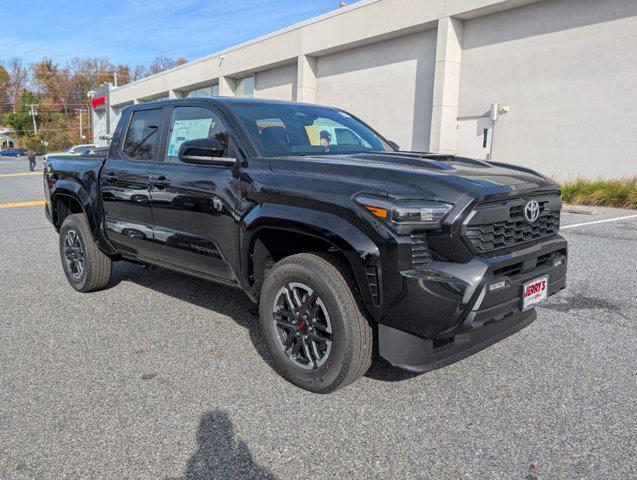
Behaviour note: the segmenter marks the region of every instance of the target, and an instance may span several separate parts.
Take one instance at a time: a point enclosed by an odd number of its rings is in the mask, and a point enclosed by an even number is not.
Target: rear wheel
[[[88,222],[84,214],[73,214],[66,217],[60,229],[59,243],[60,253],[63,269],[68,281],[77,291],[88,292],[103,289],[111,279],[112,264],[111,259],[103,253],[93,239]]]
[[[287,257],[279,262],[272,268],[263,285],[260,301],[260,322],[267,345],[282,376],[292,383],[304,389],[319,393],[327,393],[347,385],[364,375],[371,363],[373,342],[372,329],[357,300],[355,287],[348,269],[338,258],[321,253],[311,254],[305,253]]]

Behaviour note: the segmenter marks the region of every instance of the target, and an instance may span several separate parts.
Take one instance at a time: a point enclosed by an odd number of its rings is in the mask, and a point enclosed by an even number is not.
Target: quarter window
[[[160,128],[162,111],[161,109],[154,109],[150,110],[142,110],[134,112],[126,136],[123,148],[126,155],[135,160],[146,161],[153,160],[158,136],[158,132]]]

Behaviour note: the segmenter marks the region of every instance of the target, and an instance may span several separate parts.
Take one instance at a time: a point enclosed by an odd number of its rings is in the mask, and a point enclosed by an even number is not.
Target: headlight
[[[358,203],[380,220],[382,221],[398,234],[408,234],[416,230],[434,230],[440,228],[444,219],[451,209],[452,205],[445,203],[433,201],[417,200],[397,200],[365,195],[360,195],[355,197],[356,202]]]

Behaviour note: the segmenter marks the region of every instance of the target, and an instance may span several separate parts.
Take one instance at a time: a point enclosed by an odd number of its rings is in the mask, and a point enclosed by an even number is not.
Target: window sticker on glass
[[[182,143],[186,141],[203,138],[207,138],[210,130],[214,128],[211,118],[205,118],[201,119],[181,120],[174,120],[168,151],[168,155],[172,156],[177,154]]]

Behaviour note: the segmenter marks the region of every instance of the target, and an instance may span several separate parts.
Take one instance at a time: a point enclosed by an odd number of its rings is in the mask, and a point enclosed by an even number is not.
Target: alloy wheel
[[[74,279],[80,279],[84,271],[84,251],[79,236],[75,230],[69,230],[66,234],[64,247],[65,259],[67,267]]]
[[[279,346],[292,363],[302,368],[311,370],[316,369],[323,365],[328,358],[332,347],[332,325],[326,308],[321,298],[308,286],[302,283],[291,282],[279,289],[275,297],[272,312],[272,320],[275,330],[277,342]]]

